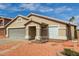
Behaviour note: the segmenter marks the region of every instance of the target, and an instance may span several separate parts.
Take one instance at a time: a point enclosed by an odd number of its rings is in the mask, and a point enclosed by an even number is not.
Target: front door
[[[29,26],[29,33],[30,39],[28,40],[34,40],[36,35],[36,26]]]

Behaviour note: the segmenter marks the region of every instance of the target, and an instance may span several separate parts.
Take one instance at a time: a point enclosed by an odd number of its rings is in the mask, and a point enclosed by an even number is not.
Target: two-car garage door
[[[25,39],[25,29],[23,28],[10,28],[8,31],[9,38],[14,39]]]

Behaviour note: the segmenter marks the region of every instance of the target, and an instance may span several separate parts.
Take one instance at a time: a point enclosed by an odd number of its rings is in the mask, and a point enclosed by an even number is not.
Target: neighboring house
[[[50,18],[46,16],[36,14],[32,13],[27,16],[18,16],[13,20],[9,22],[6,26],[6,37],[10,38],[11,39],[21,39],[32,40],[36,40],[34,39],[39,40],[42,39],[40,40],[45,39],[54,39],[63,40],[76,39],[77,38],[76,25],[65,21],[61,21],[58,19],[54,18]]]
[[[5,30],[6,30],[5,27],[6,24],[12,20],[9,18],[0,17],[0,38],[4,38],[6,34],[4,33],[6,33]]]

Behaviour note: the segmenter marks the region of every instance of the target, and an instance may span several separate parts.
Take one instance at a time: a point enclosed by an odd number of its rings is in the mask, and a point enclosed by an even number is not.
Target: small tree
[[[69,20],[69,22],[74,22],[75,21],[75,17],[73,15]]]

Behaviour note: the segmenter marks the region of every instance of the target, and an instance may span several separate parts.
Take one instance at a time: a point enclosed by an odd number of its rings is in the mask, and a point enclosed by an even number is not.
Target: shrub
[[[79,53],[75,51],[73,51],[70,49],[64,49],[63,53],[62,51],[61,53],[67,56],[79,56]]]

